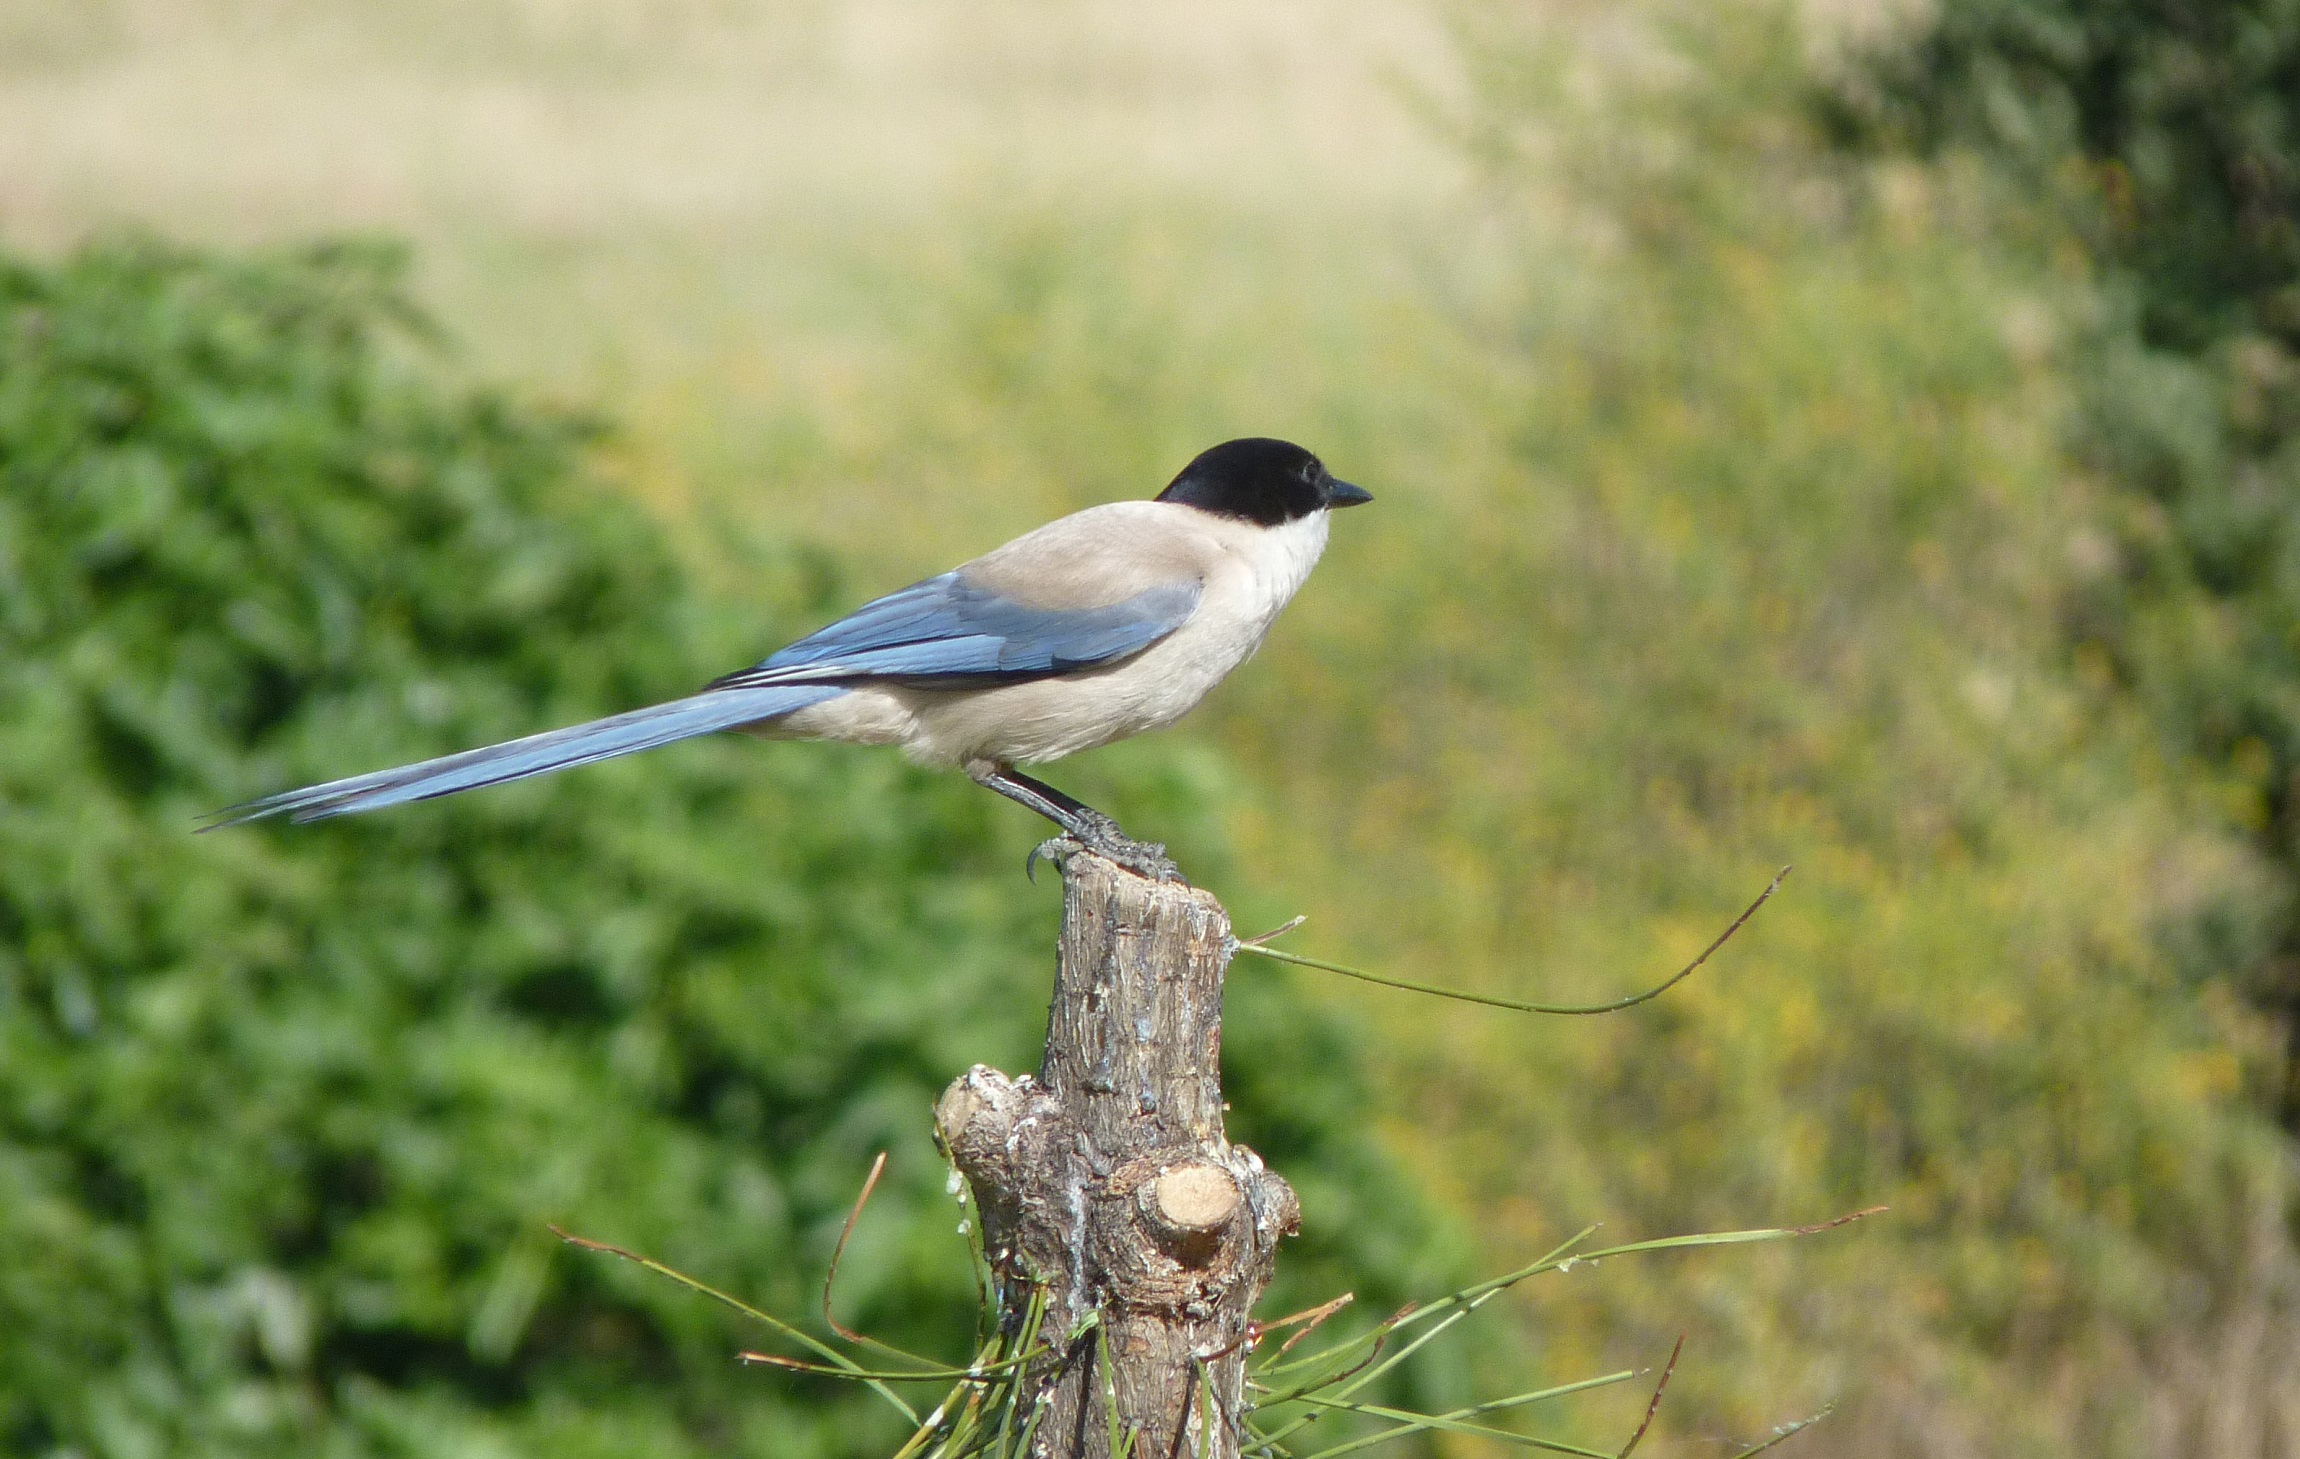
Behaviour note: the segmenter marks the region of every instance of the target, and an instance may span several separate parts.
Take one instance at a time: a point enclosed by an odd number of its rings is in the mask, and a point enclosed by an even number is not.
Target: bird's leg
[[[1147,878],[1160,881],[1182,881],[1178,868],[1166,856],[1163,844],[1138,841],[1126,836],[1112,818],[1057,789],[1004,764],[980,760],[966,766],[971,779],[1050,820],[1079,845]]]

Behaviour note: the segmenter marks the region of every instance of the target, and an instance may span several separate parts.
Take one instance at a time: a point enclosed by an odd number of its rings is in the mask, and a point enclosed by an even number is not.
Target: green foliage
[[[1977,147],[2038,182],[2074,162],[2094,190],[2096,243],[2141,282],[2142,330],[2152,346],[2203,353],[2232,336],[2261,333],[2300,342],[2300,10],[2285,0],[2244,0],[2201,7],[2160,0],[1948,0],[1916,31],[1870,53],[1826,100],[1843,139],[1932,150]]]
[[[897,1431],[859,1395],[730,1363],[737,1335],[706,1302],[641,1272],[559,1249],[545,1221],[648,1251],[787,1316],[810,1318],[832,1240],[875,1149],[895,1156],[841,1271],[842,1317],[926,1351],[964,1353],[975,1321],[965,1250],[927,1133],[932,1096],[973,1060],[1028,1067],[1041,1026],[1056,905],[1017,875],[1033,828],[973,789],[856,752],[718,741],[375,818],[191,835],[199,814],[251,794],[483,742],[684,692],[852,599],[822,564],[727,549],[749,588],[739,601],[704,594],[651,522],[592,478],[588,423],[441,386],[404,299],[400,258],[368,245],[225,259],[113,241],[52,264],[0,260],[0,1251],[0,1451],[29,1455],[866,1453]],[[1290,1255],[1295,1293],[1359,1282],[1379,1302],[1431,1277],[1410,1259],[1425,1220],[1363,1143],[1346,1031],[1266,981],[1232,1010],[1232,1055],[1272,1046],[1319,1067],[1237,1080],[1238,1125],[1280,1167],[1300,1165],[1317,1241]],[[1207,812],[1188,776],[1151,764],[1134,778],[1132,805],[1186,831]]]
[[[2007,184],[2051,198],[2045,235],[2080,241],[2100,279],[2081,301],[2072,357],[2083,405],[2071,423],[2072,451],[2113,485],[2119,500],[2100,545],[2104,568],[2070,612],[2071,635],[2105,657],[2178,749],[2207,763],[2228,783],[2229,819],[2255,837],[2279,866],[2287,912],[2249,977],[2253,996],[2284,1013],[2293,1041],[2278,1102],[2288,1129],[2300,1123],[2300,735],[2300,642],[2290,630],[2300,619],[2300,8],[2281,0],[2194,6],[2147,0],[2085,5],[2059,0],[1949,0],[1917,34],[1862,59],[1825,101],[1847,144],[1973,155]]]

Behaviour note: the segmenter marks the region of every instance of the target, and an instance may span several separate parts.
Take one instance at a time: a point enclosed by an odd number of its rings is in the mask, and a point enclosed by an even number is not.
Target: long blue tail
[[[207,829],[285,814],[298,823],[389,807],[582,765],[721,730],[777,718],[845,692],[837,686],[795,685],[765,688],[717,690],[565,728],[392,769],[356,776],[262,798],[218,813]]]

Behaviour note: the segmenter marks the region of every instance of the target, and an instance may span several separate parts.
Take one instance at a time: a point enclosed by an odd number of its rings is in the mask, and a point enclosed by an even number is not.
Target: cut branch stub
[[[1165,1170],[1141,1188],[1140,1211],[1162,1247],[1184,1265],[1203,1266],[1219,1255],[1222,1240],[1241,1208],[1240,1192],[1231,1176],[1217,1165],[1188,1163]]]
[[[1300,1210],[1289,1185],[1224,1136],[1219,1071],[1221,986],[1230,950],[1228,918],[1212,895],[1177,883],[1154,883],[1088,853],[1072,852],[1062,860],[1066,896],[1060,963],[1041,1074],[1013,1078],[979,1065],[948,1087],[935,1112],[943,1143],[974,1191],[1005,1317],[1015,1319],[1033,1286],[1046,1289],[1049,1355],[1029,1376],[1040,1409],[1031,1452],[1052,1459],[1105,1459],[1112,1427],[1133,1432],[1132,1453],[1224,1459],[1237,1454],[1246,1328],[1251,1308],[1270,1278],[1277,1240],[1298,1228]]]

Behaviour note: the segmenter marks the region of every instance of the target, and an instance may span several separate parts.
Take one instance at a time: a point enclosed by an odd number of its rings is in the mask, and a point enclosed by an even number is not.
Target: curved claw
[[[1067,835],[1061,835],[1039,842],[1026,856],[1025,867],[1026,879],[1035,885],[1035,866],[1042,860],[1059,867],[1068,856],[1083,848],[1075,838]]]

